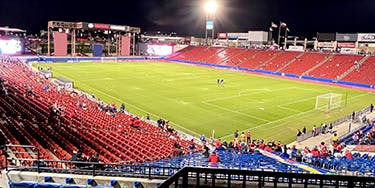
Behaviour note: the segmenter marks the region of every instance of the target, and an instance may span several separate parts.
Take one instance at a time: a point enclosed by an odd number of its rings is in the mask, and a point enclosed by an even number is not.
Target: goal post
[[[316,98],[316,100],[315,109],[318,110],[329,112],[331,110],[333,110],[341,107],[342,94],[330,93],[326,93],[328,94],[318,95]]]

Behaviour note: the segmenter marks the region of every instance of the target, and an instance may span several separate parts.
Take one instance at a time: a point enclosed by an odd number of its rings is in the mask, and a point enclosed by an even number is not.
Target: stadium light
[[[212,32],[211,33],[211,38],[210,36],[211,42],[212,45],[214,42],[214,29],[215,15],[218,8],[218,4],[216,0],[207,0],[204,5],[204,7],[206,14],[206,23],[205,38],[205,42],[207,46],[208,44],[208,31]]]
[[[206,12],[211,14],[216,12],[216,11],[218,7],[218,5],[216,1],[214,0],[210,0],[206,2],[204,6],[204,8]]]

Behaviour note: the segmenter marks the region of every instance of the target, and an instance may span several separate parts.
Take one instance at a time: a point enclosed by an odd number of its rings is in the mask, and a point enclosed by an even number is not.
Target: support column
[[[135,47],[136,49],[135,35],[135,33],[133,33],[133,52],[132,53],[134,57],[136,54]]]
[[[48,47],[47,51],[47,55],[50,56],[51,55],[50,48],[50,44],[51,46],[50,41],[51,39],[50,38],[51,32],[50,34],[50,29],[49,26],[47,30],[48,34],[48,42],[47,46],[48,44],[47,49]]]
[[[71,54],[72,56],[76,56],[76,31],[77,30],[73,29],[71,35]]]

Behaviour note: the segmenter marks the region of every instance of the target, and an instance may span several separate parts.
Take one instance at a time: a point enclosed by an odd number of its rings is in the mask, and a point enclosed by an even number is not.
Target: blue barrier
[[[8,183],[10,188],[34,188],[34,186],[38,183],[34,182],[10,182]]]
[[[367,84],[358,83],[345,81],[337,81],[337,84],[352,86],[367,88],[375,88],[375,86]]]
[[[24,60],[27,62],[35,61],[46,62],[72,62],[91,61],[103,61],[101,60],[108,61],[120,61],[139,60],[147,60],[147,58],[145,57],[41,57],[37,58],[28,58]],[[161,60],[164,58],[152,58],[152,60]]]
[[[325,82],[329,83],[333,83],[333,80],[324,78],[319,78],[308,76],[303,76],[300,78],[304,79],[316,81]]]
[[[58,183],[39,183],[35,185],[34,188],[60,188],[62,185]]]
[[[287,73],[285,73],[284,76],[289,77],[295,78],[299,78],[299,75]]]

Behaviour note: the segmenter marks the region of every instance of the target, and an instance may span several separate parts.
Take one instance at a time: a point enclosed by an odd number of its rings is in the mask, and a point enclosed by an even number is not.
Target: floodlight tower
[[[211,45],[213,44],[214,40],[214,27],[215,15],[218,8],[218,3],[215,1],[217,0],[208,0],[207,2],[206,0],[204,7],[206,15],[206,19],[205,34],[205,42],[207,46],[208,44],[209,31],[211,31]]]

